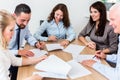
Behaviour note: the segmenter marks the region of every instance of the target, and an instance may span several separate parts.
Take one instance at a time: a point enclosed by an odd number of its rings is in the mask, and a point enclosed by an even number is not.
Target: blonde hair
[[[0,13],[0,48],[5,49],[6,49],[8,44],[4,37],[3,38],[3,33],[6,28],[10,23],[10,22],[15,20],[16,19],[12,16],[13,15],[9,13],[5,10],[1,10]]]

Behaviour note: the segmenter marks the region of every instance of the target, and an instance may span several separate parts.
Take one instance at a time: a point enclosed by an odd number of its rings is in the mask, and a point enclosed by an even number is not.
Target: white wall
[[[36,1],[32,0],[1,0],[0,3],[0,9],[5,9],[11,12],[13,12],[17,4],[18,5],[20,3],[24,3],[28,4],[31,8],[32,12],[32,16],[30,21],[29,24],[29,28],[32,34],[36,31],[39,26],[39,20],[43,19],[47,19],[48,16],[54,6],[59,3],[63,3],[67,5],[69,13],[70,18],[72,25],[74,28],[77,34],[78,36],[78,34],[81,30],[86,25],[88,21],[88,18],[85,17],[89,17],[89,6],[95,1],[97,0],[34,0]]]

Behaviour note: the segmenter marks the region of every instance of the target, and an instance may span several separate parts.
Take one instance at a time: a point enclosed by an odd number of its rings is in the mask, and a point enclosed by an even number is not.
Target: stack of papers
[[[55,50],[64,49],[62,48],[64,47],[59,44],[46,44],[47,50],[50,51]]]
[[[35,54],[33,55],[35,56],[31,57],[28,58],[32,58],[35,57],[33,58],[37,58],[46,54],[48,54],[48,52],[44,50],[36,49],[32,49],[29,51],[31,51]]]
[[[45,77],[50,77],[57,78],[66,79],[67,77],[68,72],[71,70],[71,66],[66,62],[54,55],[50,55],[49,57],[36,65],[35,67],[37,70],[41,70],[45,72],[38,73],[42,76]]]
[[[90,74],[91,74],[91,72],[85,68],[79,63],[75,62],[77,61],[72,60],[68,62],[65,62],[61,59],[54,55],[50,55],[48,58],[39,63],[34,67],[38,70],[44,71],[42,72],[33,72],[33,74],[37,74],[43,77],[55,78],[66,79],[67,79],[67,75],[68,76],[72,79],[73,79],[84,76]]]

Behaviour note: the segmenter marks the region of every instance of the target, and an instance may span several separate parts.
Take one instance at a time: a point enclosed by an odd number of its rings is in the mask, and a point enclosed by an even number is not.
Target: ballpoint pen
[[[96,53],[99,54],[106,48],[103,48],[100,52]],[[97,56],[95,55],[91,58],[95,58]]]

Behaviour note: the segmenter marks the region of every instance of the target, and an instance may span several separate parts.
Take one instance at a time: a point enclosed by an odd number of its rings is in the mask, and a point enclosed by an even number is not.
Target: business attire
[[[106,60],[116,63],[116,67],[114,68],[107,66],[97,62],[98,63],[93,64],[93,66],[92,67],[96,70],[102,74],[110,80],[120,80],[120,35],[119,38],[118,50],[117,54],[107,55]]]
[[[25,40],[32,46],[34,46],[37,41],[31,34],[28,28],[28,26],[26,26],[23,30],[22,28],[20,32],[20,36],[19,40],[20,38],[19,42],[19,46],[20,48],[23,44],[24,39]],[[16,55],[18,54],[18,44],[16,43],[18,43],[17,39],[18,41],[17,37],[18,39],[17,32],[19,27],[16,25],[15,24],[14,33],[14,34],[8,46],[8,47],[11,52],[12,53]]]
[[[0,80],[10,80],[9,73],[10,75],[9,70],[9,69],[11,65],[16,66],[21,66],[22,64],[22,58],[15,57],[14,55],[9,53],[10,52],[6,50],[2,51],[4,50],[0,50],[0,74],[1,72],[0,76]]]
[[[23,41],[26,40],[27,42],[28,43],[32,46],[34,46],[37,41],[31,34],[28,28],[28,26],[27,26],[23,29],[19,29],[18,25],[16,23],[14,30],[14,34],[8,46],[9,52],[15,55],[18,55],[18,51],[21,46],[23,45]],[[10,71],[12,75],[11,80],[16,80],[17,77],[18,67],[11,66],[10,69]],[[19,34],[18,36],[18,32],[20,32]]]
[[[107,21],[105,28],[103,36],[99,36],[95,35],[96,29],[95,25],[91,26],[89,22],[84,29],[80,32],[78,37],[83,36],[84,37],[89,36],[92,41],[96,43],[96,50],[101,50],[107,48],[110,50],[110,53],[116,53],[117,51],[118,46],[117,48],[118,42],[118,34],[115,34],[113,29],[112,26],[111,27]]]
[[[76,36],[74,30],[73,31],[73,27],[69,26],[68,28],[65,28],[63,22],[61,21],[57,24],[56,25],[54,18],[52,21],[48,22],[49,21],[44,21],[41,25],[37,31],[34,35],[34,36],[37,40],[46,41],[47,41],[49,36],[53,35],[57,37],[57,39],[65,39],[69,41],[73,41],[71,40],[75,39]],[[48,37],[42,36],[40,35],[45,31],[45,29],[48,35]]]

